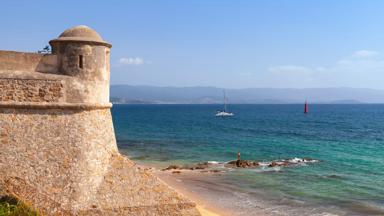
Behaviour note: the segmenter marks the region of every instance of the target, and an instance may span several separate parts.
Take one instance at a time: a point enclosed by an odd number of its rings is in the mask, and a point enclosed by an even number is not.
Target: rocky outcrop
[[[227,162],[227,164],[225,165],[230,166],[242,168],[253,168],[259,166],[259,163],[257,161],[243,160],[237,160],[239,161],[235,160],[237,161],[231,161]]]
[[[263,162],[248,160],[235,160],[227,162],[206,162],[194,164],[186,165],[170,165],[161,171],[188,170],[192,170],[190,171],[196,170],[202,172],[216,173],[225,172],[229,169],[245,168],[246,169],[258,168],[273,167],[287,167],[306,164],[311,163],[315,163],[319,161],[309,158],[291,158],[293,159],[288,159],[276,160],[267,162]],[[176,172],[179,173],[181,172]]]

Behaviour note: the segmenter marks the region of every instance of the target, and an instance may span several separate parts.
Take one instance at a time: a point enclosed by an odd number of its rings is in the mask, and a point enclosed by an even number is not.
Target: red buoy
[[[308,112],[308,105],[307,101],[305,101],[304,112],[306,115]]]

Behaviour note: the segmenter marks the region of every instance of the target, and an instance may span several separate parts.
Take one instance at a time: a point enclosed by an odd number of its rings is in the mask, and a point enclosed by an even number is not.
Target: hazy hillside
[[[303,103],[306,99],[312,103],[340,103],[344,104],[351,103],[384,103],[384,90],[365,89],[357,88],[319,88],[297,89],[253,88],[245,89],[226,89],[226,93],[228,98],[229,103],[267,103],[271,104],[278,103]],[[223,99],[223,89],[212,87],[164,87],[142,86],[118,85],[111,85],[111,99],[113,102],[132,103],[195,103],[199,104],[222,103]]]

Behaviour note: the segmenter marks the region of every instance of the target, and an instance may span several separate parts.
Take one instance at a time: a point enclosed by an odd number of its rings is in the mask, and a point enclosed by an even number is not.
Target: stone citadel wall
[[[194,204],[149,173],[137,167],[133,162],[118,153],[110,110],[109,95],[109,50],[111,46],[107,43],[93,30],[83,25],[65,31],[59,38],[51,41],[53,54],[39,54],[8,51],[0,51],[0,188],[5,188],[6,193],[13,195],[37,209],[44,215],[199,215]]]

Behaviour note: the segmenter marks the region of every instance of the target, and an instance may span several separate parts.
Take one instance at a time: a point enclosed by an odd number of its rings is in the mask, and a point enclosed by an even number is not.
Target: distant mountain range
[[[360,88],[317,88],[295,89],[288,88],[284,89],[270,88],[246,88],[244,89],[225,89],[229,103],[240,104],[279,104],[302,103],[307,100],[311,103],[351,104],[366,103],[384,103],[384,90],[380,90]],[[144,104],[212,104],[223,103],[223,89],[214,87],[165,87],[143,86],[119,85],[112,85],[110,93],[112,103],[119,103]]]

